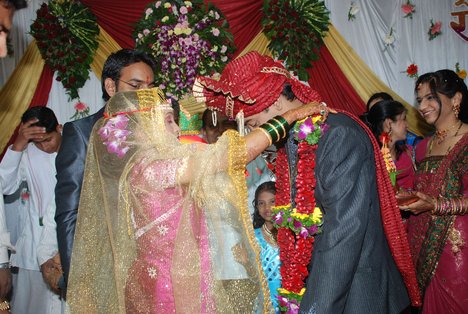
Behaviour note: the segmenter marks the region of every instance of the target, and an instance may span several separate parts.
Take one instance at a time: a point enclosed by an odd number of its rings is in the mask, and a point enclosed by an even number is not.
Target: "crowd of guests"
[[[283,155],[290,177],[290,203],[296,207],[298,190],[311,190],[324,216],[322,231],[316,236],[303,298],[296,311],[302,313],[399,313],[409,309],[411,304],[424,313],[462,313],[468,304],[466,255],[468,175],[468,93],[466,83],[451,70],[442,70],[421,75],[415,83],[416,106],[422,117],[436,131],[423,139],[408,133],[405,107],[385,93],[377,93],[369,99],[367,111],[360,119],[345,113],[337,113],[322,104],[319,94],[290,75],[280,62],[253,52],[230,62],[217,81],[201,76],[194,87],[194,94],[205,102],[208,108],[203,115],[202,135],[206,143],[180,144],[176,102],[167,101],[155,87],[153,59],[141,52],[124,49],[110,55],[104,65],[102,76],[104,107],[94,115],[61,126],[52,111],[45,107],[31,107],[23,115],[17,138],[0,163],[0,182],[3,194],[12,194],[26,181],[27,187],[22,190],[18,242],[11,246],[5,227],[3,203],[0,212],[0,302],[0,311],[10,306],[13,313],[63,313],[69,308],[72,312],[143,313],[281,312],[277,295],[282,278],[278,235],[271,215],[277,192],[273,175],[260,155],[271,144]],[[317,145],[315,177],[307,182],[296,182],[298,161],[303,157],[289,126],[312,114],[322,115],[329,127]],[[396,168],[396,188],[387,187],[388,174],[379,148],[384,146]],[[252,132],[242,137],[235,131],[240,114]],[[10,288],[10,265],[15,267],[10,303],[6,301]],[[395,206],[399,198],[408,200],[412,200]],[[7,247],[12,252],[10,259],[5,254]]]

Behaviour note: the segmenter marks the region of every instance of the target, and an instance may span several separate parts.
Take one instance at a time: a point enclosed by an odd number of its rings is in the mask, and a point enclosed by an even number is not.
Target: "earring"
[[[458,118],[460,110],[460,104],[454,104],[452,107],[452,109],[454,113],[456,118]]]
[[[390,136],[392,133],[392,128],[390,124],[390,130],[389,128],[388,135]]]

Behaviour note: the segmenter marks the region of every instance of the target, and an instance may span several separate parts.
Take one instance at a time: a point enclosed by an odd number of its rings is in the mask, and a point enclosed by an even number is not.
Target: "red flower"
[[[412,64],[408,66],[406,71],[407,75],[407,76],[412,77],[417,77],[418,75],[418,66],[414,64]]]

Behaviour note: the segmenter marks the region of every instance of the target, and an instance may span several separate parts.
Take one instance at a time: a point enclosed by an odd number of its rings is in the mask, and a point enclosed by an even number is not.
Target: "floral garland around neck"
[[[284,147],[279,150],[276,162],[276,172],[277,176],[276,187],[276,205],[273,209],[274,226],[278,229],[278,243],[280,251],[282,287],[278,289],[278,298],[281,311],[290,314],[298,313],[300,302],[305,291],[305,280],[308,275],[308,266],[312,256],[314,236],[321,231],[322,219],[322,212],[316,205],[314,194],[315,186],[315,152],[318,146],[318,141],[327,129],[328,125],[324,123],[326,116],[314,115],[296,123],[294,128],[295,137],[298,142],[298,157],[296,185],[297,187],[296,208],[292,208],[290,201],[290,179],[286,153]]]

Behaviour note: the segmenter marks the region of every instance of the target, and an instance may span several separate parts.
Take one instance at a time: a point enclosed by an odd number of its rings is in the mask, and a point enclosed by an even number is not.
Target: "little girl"
[[[273,227],[271,207],[275,205],[275,197],[276,191],[274,182],[268,181],[259,185],[255,193],[253,223],[255,230],[255,234],[261,247],[261,251],[260,256],[263,269],[269,285],[271,300],[276,313],[280,313],[277,297],[278,294],[277,289],[281,286],[280,265],[279,248],[276,240],[277,230]]]

